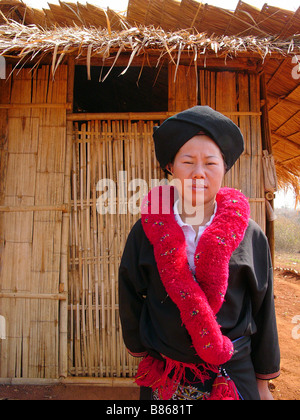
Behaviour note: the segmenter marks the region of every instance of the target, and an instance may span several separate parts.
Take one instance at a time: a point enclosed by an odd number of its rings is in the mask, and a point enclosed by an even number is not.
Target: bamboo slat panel
[[[132,377],[136,373],[137,361],[128,354],[124,346],[119,322],[118,303],[118,269],[121,256],[129,231],[139,216],[139,208],[135,208],[133,195],[138,193],[139,187],[129,183],[135,179],[144,180],[149,187],[153,178],[162,179],[162,175],[155,158],[152,137],[154,121],[102,121],[96,120],[81,124],[75,123],[74,128],[72,194],[72,204],[70,236],[69,308],[69,374],[76,376],[119,377]],[[115,214],[101,214],[97,209],[97,202],[107,189],[97,191],[97,182],[104,179],[115,181],[115,194],[108,196],[107,204],[115,210]],[[141,182],[140,197],[143,197],[146,192]],[[132,187],[132,193],[127,189]]]
[[[1,229],[0,314],[6,318],[6,340],[0,340],[0,377],[15,378],[57,378],[59,371],[59,302],[63,297],[59,286],[60,278],[61,238],[62,211],[64,207],[64,187],[66,128],[66,107],[54,108],[29,106],[36,104],[66,104],[67,66],[60,67],[54,83],[48,66],[42,66],[34,74],[25,69],[15,72],[10,80],[10,95],[4,102],[12,105],[6,110],[0,110],[7,113],[7,160],[1,190],[1,208],[7,210],[0,213]],[[15,108],[13,104],[24,104],[22,108]]]
[[[168,100],[169,106],[169,111],[181,111],[197,105],[198,99],[197,77],[197,73],[194,66],[189,67],[182,65],[177,66],[173,65],[169,65],[169,96]]]

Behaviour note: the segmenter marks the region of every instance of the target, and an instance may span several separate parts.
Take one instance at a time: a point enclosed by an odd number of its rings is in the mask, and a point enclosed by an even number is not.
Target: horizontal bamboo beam
[[[229,116],[261,116],[262,114],[262,112],[258,112],[246,111],[245,112],[241,111],[226,112],[221,111],[222,114]]]
[[[1,293],[0,291],[0,298],[11,299],[21,298],[22,299],[37,299],[56,300],[60,301],[63,300],[67,300],[67,296],[66,293],[59,293],[47,294],[33,293],[21,292],[11,293],[13,292],[7,293]]]
[[[143,112],[139,113],[128,112],[124,113],[72,113],[67,116],[67,120],[72,121],[78,121],[101,120],[163,120],[176,114],[178,112]],[[246,111],[248,112],[229,111],[223,112],[223,114],[227,116],[260,116],[263,114],[260,112],[254,112]]]
[[[262,58],[259,52],[240,51],[237,56],[230,55],[230,58],[225,50],[224,52],[219,52],[220,55],[217,58],[214,52],[203,54],[198,53],[197,62],[198,68],[218,70],[239,71],[238,70],[257,73],[259,72],[262,66]],[[152,49],[145,49],[143,54],[134,57],[131,66],[144,67],[156,67],[161,55],[161,49],[154,50]],[[119,49],[110,49],[111,56],[103,62],[103,57],[96,56],[91,58],[90,63],[91,66],[101,66],[111,67],[111,63],[118,53]],[[115,64],[115,67],[127,67],[128,63],[131,58],[131,51],[121,53]],[[190,67],[191,63],[191,50],[182,50],[180,54],[180,64]],[[82,50],[82,54],[78,58],[75,56],[76,65],[86,65],[87,61],[87,56]],[[265,59],[282,59],[282,54],[274,52]],[[173,51],[172,54],[172,58],[174,62],[178,62],[178,52]],[[170,57],[166,50],[165,66]]]
[[[107,387],[132,387],[136,388],[139,386],[134,383],[134,378],[121,378],[113,377],[109,378],[95,377],[68,377],[61,380],[61,384],[72,385],[81,385]]]
[[[176,114],[173,112],[141,112],[139,113],[127,112],[125,113],[74,113],[67,115],[67,120],[72,121],[79,121],[100,120],[158,120],[163,120]]]
[[[62,103],[58,104],[52,103],[13,103],[9,104],[0,104],[0,109],[24,109],[28,108],[33,109],[39,109],[43,108],[48,109],[63,109],[72,110],[72,104],[70,103]]]
[[[30,386],[50,386],[57,385],[61,383],[61,379],[45,378],[7,378],[3,377],[5,378],[0,378],[0,385],[21,386],[27,385]]]
[[[0,385],[24,386],[25,385],[33,386],[37,385],[42,386],[51,386],[60,384],[71,385],[89,386],[110,387],[129,387],[138,388],[138,385],[135,384],[133,378],[115,378],[117,377],[109,378],[85,377],[68,377],[66,378],[60,378],[56,379],[48,378],[0,378]]]
[[[0,206],[0,213],[3,212],[22,212],[41,211],[60,211],[64,213],[68,213],[70,208],[66,205],[34,205],[32,206]]]
[[[70,209],[68,205],[60,205],[46,206],[40,205],[42,206],[0,206],[0,213],[2,212],[6,213],[21,212],[35,212],[40,211],[38,212],[45,211],[60,211],[63,213],[69,213]],[[250,203],[251,202],[256,201],[262,201],[265,199],[259,198],[249,198]],[[86,200],[82,203],[86,208],[87,204]],[[71,205],[75,205],[72,202]]]

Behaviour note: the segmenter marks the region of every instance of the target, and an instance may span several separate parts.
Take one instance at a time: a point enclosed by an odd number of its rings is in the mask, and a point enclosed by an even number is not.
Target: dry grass
[[[176,64],[180,64],[180,56],[183,51],[189,52],[196,62],[199,55],[212,53],[222,57],[235,56],[241,53],[248,52],[261,56],[263,59],[275,52],[283,55],[290,54],[297,54],[300,50],[300,36],[296,35],[292,38],[284,41],[271,37],[259,38],[252,36],[241,37],[229,36],[208,36],[204,33],[196,33],[192,30],[183,30],[176,32],[169,32],[151,27],[128,27],[120,17],[120,21],[123,25],[124,30],[115,32],[111,30],[110,25],[105,29],[90,27],[80,27],[76,26],[64,27],[55,27],[51,29],[43,29],[35,25],[26,26],[16,22],[12,21],[0,26],[0,54],[4,56],[12,56],[17,57],[23,62],[39,57],[38,63],[46,55],[50,53],[53,55],[53,70],[55,70],[64,57],[69,54],[75,54],[79,57],[86,57],[88,67],[92,57],[100,57],[104,60],[114,54],[116,60],[123,51],[132,52],[127,66],[130,66],[135,56],[147,53],[154,50],[160,52],[158,63],[165,54]]]

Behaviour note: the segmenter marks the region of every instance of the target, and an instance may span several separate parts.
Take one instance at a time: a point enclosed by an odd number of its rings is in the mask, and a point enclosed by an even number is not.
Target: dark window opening
[[[91,67],[91,80],[88,80],[86,66],[76,66],[75,74],[74,97],[74,112],[104,113],[115,112],[159,112],[168,111],[168,71],[167,67],[157,68],[144,67],[142,71],[140,67],[130,67],[124,75],[120,75],[124,69],[120,67],[114,67],[104,82],[98,82],[101,74],[102,80],[110,69],[107,67]]]

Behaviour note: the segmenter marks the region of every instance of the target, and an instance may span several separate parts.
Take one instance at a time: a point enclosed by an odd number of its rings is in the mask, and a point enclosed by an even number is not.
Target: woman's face
[[[225,167],[223,158],[220,150],[214,141],[205,135],[196,135],[182,146],[176,155],[173,164],[170,164],[169,167],[174,176],[175,184],[183,202],[190,206],[196,207],[206,205],[215,201],[216,195],[221,187],[223,177],[225,173]]]

